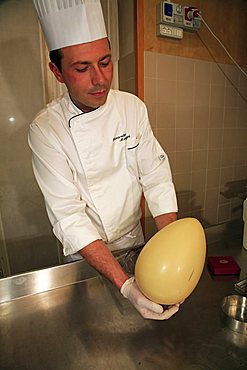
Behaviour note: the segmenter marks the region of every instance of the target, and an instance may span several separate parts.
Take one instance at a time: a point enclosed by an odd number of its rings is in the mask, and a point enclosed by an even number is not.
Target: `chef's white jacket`
[[[139,228],[141,215],[140,204],[142,191],[153,217],[166,213],[177,211],[176,197],[169,164],[167,156],[153,135],[144,103],[134,95],[116,90],[111,90],[105,104],[92,112],[84,113],[75,106],[67,93],[51,103],[36,116],[30,127],[29,138],[29,144],[32,150],[34,174],[44,196],[47,212],[53,227],[54,234],[62,243],[65,256],[72,255],[96,239],[101,239],[113,249],[115,241],[122,240],[127,234],[129,243],[121,243],[126,247],[138,243],[131,231]]]

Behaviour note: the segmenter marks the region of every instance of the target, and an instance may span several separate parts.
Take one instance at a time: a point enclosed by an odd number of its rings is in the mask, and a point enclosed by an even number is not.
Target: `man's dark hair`
[[[53,50],[49,52],[49,57],[51,62],[55,64],[61,73],[61,70],[62,66],[61,68],[62,53],[61,49],[55,49],[57,50]]]

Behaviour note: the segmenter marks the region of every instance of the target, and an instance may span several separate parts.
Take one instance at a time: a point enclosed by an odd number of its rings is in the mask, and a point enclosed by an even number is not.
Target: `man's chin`
[[[89,103],[88,107],[92,110],[96,109],[105,104],[105,103],[107,99],[107,94],[103,95],[105,96],[95,96],[94,99],[92,99]]]
[[[101,106],[105,104],[107,97],[107,96],[103,98],[101,98],[93,99],[89,101],[86,102],[86,104],[79,101],[73,101],[73,98],[72,100],[75,105],[81,110],[86,113],[97,109]]]

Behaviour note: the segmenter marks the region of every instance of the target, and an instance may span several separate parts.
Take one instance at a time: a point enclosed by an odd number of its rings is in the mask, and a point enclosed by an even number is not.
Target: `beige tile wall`
[[[158,139],[165,149],[169,156],[179,203],[179,217],[196,216],[207,226],[237,219],[242,217],[242,198],[241,190],[247,182],[247,79],[235,65],[218,65],[212,62],[161,54],[147,51],[145,55],[145,101],[148,107],[152,127]],[[149,233],[153,226],[147,214],[147,232]]]

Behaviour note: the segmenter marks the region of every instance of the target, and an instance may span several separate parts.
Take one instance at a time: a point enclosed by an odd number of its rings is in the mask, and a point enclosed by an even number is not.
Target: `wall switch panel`
[[[190,31],[197,31],[200,29],[201,25],[200,12],[198,8],[190,6],[184,6],[180,4],[169,1],[163,1],[158,3],[156,7],[156,24],[164,24],[179,28]]]

